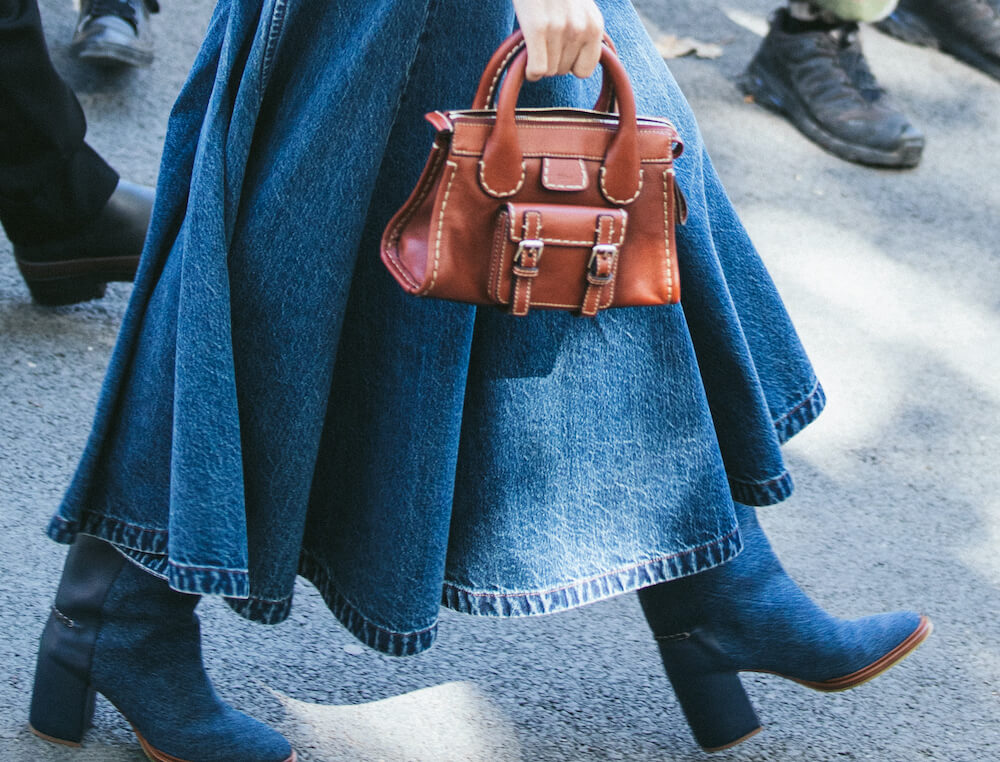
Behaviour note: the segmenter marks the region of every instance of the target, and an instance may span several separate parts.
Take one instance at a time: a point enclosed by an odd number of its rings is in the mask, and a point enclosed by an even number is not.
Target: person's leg
[[[884,18],[891,13],[898,3],[898,0],[792,0],[789,4],[794,13],[810,12],[804,8],[796,10],[795,6],[812,6],[811,11],[824,11],[830,14],[833,19],[843,21],[870,22]]]
[[[71,52],[79,58],[98,64],[114,65],[149,66],[154,58],[154,49],[150,23],[150,14],[160,11],[157,0],[81,0],[80,13],[70,48]]]
[[[905,657],[932,632],[928,618],[907,611],[848,620],[832,617],[813,602],[784,571],[758,521],[754,507],[736,505],[745,548],[735,560],[696,575],[642,589],[638,597],[660,649],[665,668],[697,741],[709,751],[731,746],[754,734],[761,727],[737,675],[741,670],[774,673],[820,691],[842,691],[872,679]]]
[[[891,102],[871,73],[860,46],[857,21],[876,19],[892,10],[894,3],[886,0],[825,0],[821,3],[791,0],[786,7],[777,10],[772,18],[771,27],[741,81],[741,87],[760,104],[783,114],[809,138],[841,158],[874,166],[911,167],[919,163],[924,143],[924,137]]]
[[[194,609],[200,597],[173,591],[166,583],[127,560],[108,543],[81,534],[69,550],[54,605],[41,640],[30,712],[30,728],[46,740],[78,746],[93,714],[95,692],[101,693],[128,719],[150,759],[199,762],[294,762],[295,756],[287,741],[277,732],[226,705],[215,692],[202,664],[199,625]]]
[[[84,141],[86,125],[80,103],[52,66],[44,38],[36,0],[0,0],[0,98],[4,105],[0,112],[0,220],[12,244],[21,270],[36,300],[48,304],[69,303],[103,295],[103,284],[110,280],[132,280],[143,242],[152,199],[151,191],[120,180],[117,173]]]
[[[119,175],[84,142],[86,126],[83,112],[74,94],[53,68],[47,49],[36,0],[0,0],[0,98],[4,105],[0,112],[0,218],[10,238],[16,242],[32,242],[49,238],[53,231],[59,234],[71,232],[100,211],[116,187]]]
[[[877,24],[877,28],[910,43],[924,45],[940,49],[995,78],[1000,80],[1000,0],[900,0],[897,8],[889,17]]]

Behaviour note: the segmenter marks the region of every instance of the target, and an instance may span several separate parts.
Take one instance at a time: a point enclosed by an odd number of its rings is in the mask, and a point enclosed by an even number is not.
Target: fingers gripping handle
[[[603,47],[601,57],[605,83],[609,82],[619,107],[618,128],[605,153],[600,179],[602,192],[608,201],[619,206],[627,205],[637,198],[641,185],[637,119],[634,93],[625,70],[615,54],[609,47]],[[524,177],[523,156],[518,137],[515,112],[518,96],[524,81],[527,56],[523,48],[514,53],[507,76],[499,90],[495,123],[485,147],[480,168],[480,181],[487,193],[499,198],[510,197],[520,190]]]

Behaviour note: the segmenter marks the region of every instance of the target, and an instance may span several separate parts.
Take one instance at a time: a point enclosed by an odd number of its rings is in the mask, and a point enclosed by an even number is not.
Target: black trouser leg
[[[30,244],[62,237],[80,227],[102,209],[117,185],[118,175],[84,140],[86,125],[83,112],[74,94],[54,69],[47,50],[36,0],[0,0],[0,221],[12,241],[19,244]]]

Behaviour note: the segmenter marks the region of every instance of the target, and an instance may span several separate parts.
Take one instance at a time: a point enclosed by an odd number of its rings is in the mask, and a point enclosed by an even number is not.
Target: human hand
[[[526,78],[532,82],[543,77],[572,73],[580,78],[590,77],[599,62],[603,29],[603,17],[593,0],[511,0],[525,39],[527,50]]]

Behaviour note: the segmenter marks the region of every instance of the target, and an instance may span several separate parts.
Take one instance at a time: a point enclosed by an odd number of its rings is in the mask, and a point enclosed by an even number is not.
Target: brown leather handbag
[[[517,31],[497,50],[486,67],[471,110],[434,112],[426,116],[438,132],[427,163],[414,192],[388,225],[382,237],[381,259],[402,287],[411,294],[483,305],[504,305],[513,315],[526,315],[531,308],[566,309],[591,317],[604,308],[675,303],[681,298],[674,231],[677,216],[685,217],[685,204],[675,182],[673,162],[683,149],[674,126],[664,118],[637,117],[633,91],[624,68],[608,44],[602,50],[604,86],[595,109],[514,109],[525,75],[526,54],[522,35]],[[495,109],[490,108],[502,77]]]

